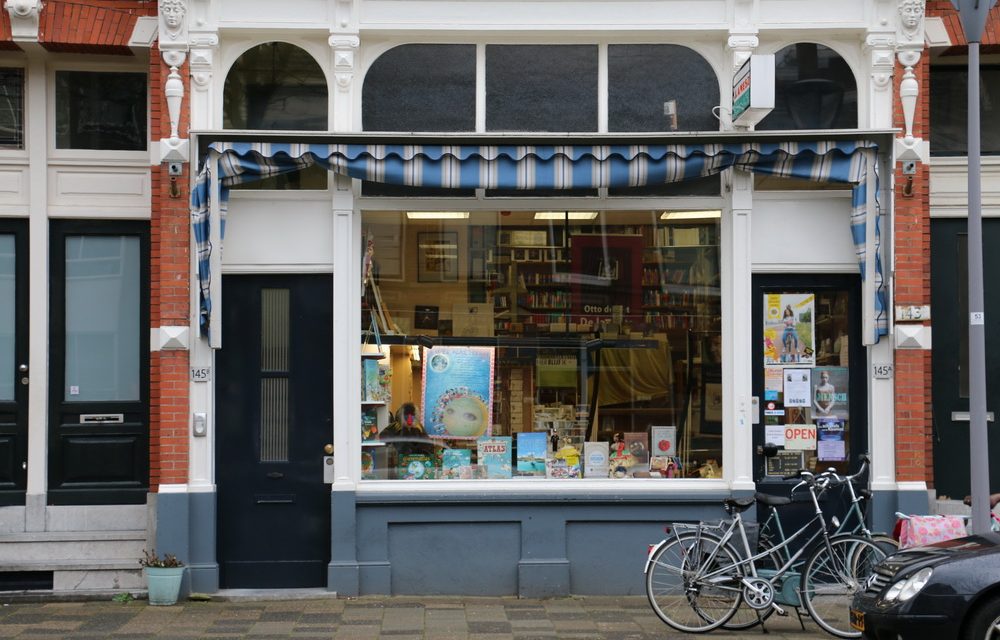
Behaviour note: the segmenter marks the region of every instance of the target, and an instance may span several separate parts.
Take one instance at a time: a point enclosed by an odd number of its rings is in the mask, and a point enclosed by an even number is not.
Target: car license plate
[[[864,619],[865,613],[852,609],[850,609],[850,626],[854,629],[860,631],[864,631],[865,627]]]

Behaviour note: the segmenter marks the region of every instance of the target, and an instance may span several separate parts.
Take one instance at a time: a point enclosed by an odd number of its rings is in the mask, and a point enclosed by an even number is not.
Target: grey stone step
[[[6,533],[0,534],[0,544],[7,543],[81,541],[112,541],[135,540],[146,541],[146,530],[124,530],[122,531],[49,531]]]
[[[0,565],[0,571],[119,571],[124,570],[140,572],[141,568],[137,558],[109,559],[63,558],[49,558],[39,560],[6,562]]]
[[[147,545],[145,531],[131,531],[125,532],[116,531],[112,532],[32,532],[0,535],[0,566],[6,568],[14,564],[50,564],[57,561],[80,561],[99,562],[110,561],[137,563]]]

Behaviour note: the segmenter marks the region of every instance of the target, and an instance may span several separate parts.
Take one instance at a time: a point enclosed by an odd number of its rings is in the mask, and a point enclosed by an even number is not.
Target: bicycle
[[[872,493],[866,488],[856,492],[854,483],[864,476],[870,464],[870,458],[866,453],[858,457],[861,465],[853,475],[840,476],[832,468],[817,475],[818,496],[830,488],[840,486],[845,486],[849,499],[846,511],[842,518],[832,517],[831,522],[834,528],[831,537],[849,534],[859,535],[875,542],[888,556],[898,550],[898,541],[889,535],[871,532],[866,525],[867,505]],[[773,572],[790,558],[791,553],[788,547],[772,551],[777,544],[786,539],[778,508],[796,502],[791,498],[759,493],[755,495],[756,502],[767,507],[768,516],[760,527],[757,550],[770,552],[757,565],[758,572]],[[782,592],[776,595],[779,604],[795,607],[802,625],[796,592],[799,576],[805,560],[801,559],[793,565],[782,581]],[[773,609],[758,611],[741,607],[737,612],[723,627],[728,630],[745,630],[762,623],[773,613]]]
[[[861,635],[849,626],[849,608],[854,592],[861,588],[875,565],[887,555],[871,540],[852,535],[831,536],[817,498],[817,477],[810,472],[800,471],[796,476],[809,491],[815,511],[812,519],[772,549],[757,553],[751,552],[741,513],[754,504],[754,499],[727,498],[723,503],[730,520],[716,525],[699,524],[687,531],[675,525],[670,536],[651,548],[645,567],[647,597],[657,616],[672,628],[685,632],[700,633],[719,628],[732,618],[742,601],[755,611],[784,611],[775,598],[777,586],[798,559],[811,550],[796,588],[799,601],[821,628],[838,637],[855,638]],[[759,574],[755,562],[787,547],[808,533],[807,541],[772,573]],[[737,535],[746,553],[742,557],[730,541]]]

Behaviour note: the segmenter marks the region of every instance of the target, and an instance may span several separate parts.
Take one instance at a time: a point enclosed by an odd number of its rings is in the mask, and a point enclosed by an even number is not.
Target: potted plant
[[[165,554],[161,559],[154,550],[144,551],[140,563],[144,570],[147,579],[148,593],[148,601],[150,605],[172,605],[176,603],[179,596],[183,574],[185,569],[184,565],[172,554]]]

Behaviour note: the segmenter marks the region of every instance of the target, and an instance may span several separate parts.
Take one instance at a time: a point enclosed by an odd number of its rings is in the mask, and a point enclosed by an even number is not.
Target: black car
[[[1000,534],[990,533],[982,536],[971,536],[903,550],[890,556],[881,562],[854,598],[851,613],[851,625],[862,631],[865,638],[876,640],[906,640],[954,638],[985,640],[1000,639]]]

